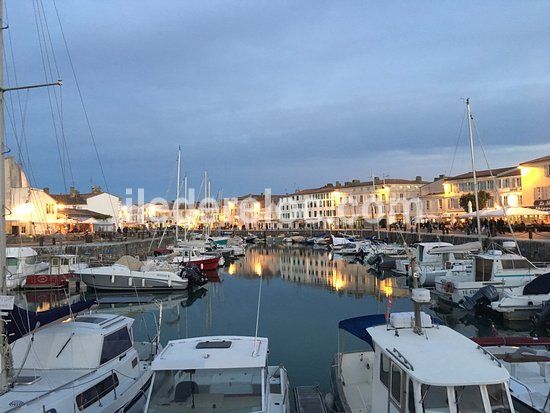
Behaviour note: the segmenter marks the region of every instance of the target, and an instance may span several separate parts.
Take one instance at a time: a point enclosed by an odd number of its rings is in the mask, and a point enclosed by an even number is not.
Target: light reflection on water
[[[162,318],[161,343],[178,338],[208,335],[254,335],[260,278],[262,283],[261,309],[259,334],[270,339],[270,362],[287,366],[292,385],[320,384],[324,392],[329,390],[329,368],[333,357],[338,348],[337,324],[339,320],[360,315],[386,312],[390,296],[393,311],[411,311],[411,306],[408,297],[408,289],[401,286],[402,282],[394,278],[378,279],[363,265],[332,258],[328,252],[307,247],[277,246],[254,246],[248,249],[246,256],[219,271],[220,282],[208,284],[208,291],[157,295],[145,294],[142,303],[100,305],[99,311],[123,314],[135,318],[134,333],[137,339],[153,339],[156,333],[156,318],[160,302],[163,309]],[[468,336],[492,335],[492,325],[490,320],[454,310],[442,309],[436,313],[450,326]],[[79,298],[67,296],[64,292],[27,292],[16,299],[19,305],[25,304],[32,309],[44,310]],[[104,297],[107,295],[88,292],[87,297]],[[522,325],[519,329],[528,330],[529,326]]]

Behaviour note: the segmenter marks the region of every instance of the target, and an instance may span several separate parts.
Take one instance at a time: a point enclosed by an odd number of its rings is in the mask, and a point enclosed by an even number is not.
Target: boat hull
[[[79,277],[87,286],[96,290],[136,291],[150,291],[173,290],[185,290],[188,286],[188,281],[186,280],[168,282],[167,280],[161,280],[144,277],[135,276],[131,277],[118,275],[96,274],[80,274]]]
[[[48,288],[63,288],[68,287],[69,281],[78,279],[75,275],[71,273],[65,274],[34,274],[26,276],[26,281],[23,288],[27,289]]]

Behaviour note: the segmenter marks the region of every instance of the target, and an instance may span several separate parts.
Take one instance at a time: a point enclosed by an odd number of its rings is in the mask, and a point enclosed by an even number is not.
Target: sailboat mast
[[[468,122],[470,151],[473,176],[474,191],[474,195],[476,212],[476,218],[478,238],[480,243],[482,243],[481,225],[480,221],[479,210],[478,187],[475,156],[474,144],[472,124],[472,116],[470,104],[470,100],[468,97],[466,100]]]
[[[176,193],[175,210],[176,208],[175,215],[176,226],[175,231],[175,243],[177,247],[179,236],[179,210],[180,188],[180,181],[181,159],[181,149],[182,148],[178,147],[177,168],[177,184]]]
[[[376,206],[376,202],[373,202],[373,208],[372,206],[373,212],[373,218],[375,218],[377,221],[377,229],[378,239],[380,239],[380,222],[378,218],[378,214],[375,215],[377,215],[376,218],[374,216]],[[372,181],[373,187],[373,197],[376,197],[376,189],[374,175],[374,174],[371,168]]]
[[[6,224],[5,220],[6,202],[5,174],[4,145],[4,110],[3,67],[4,63],[3,58],[3,0],[0,0],[0,150],[3,154],[0,154],[0,228],[0,295],[5,296],[6,292],[5,278],[6,276]],[[7,348],[8,344],[4,320],[0,320],[0,394],[5,393],[9,387],[9,373],[8,368],[10,363]]]

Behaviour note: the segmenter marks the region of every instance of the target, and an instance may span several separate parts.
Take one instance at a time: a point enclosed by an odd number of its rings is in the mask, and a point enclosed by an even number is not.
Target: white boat
[[[372,349],[366,351],[342,352],[336,355],[332,370],[333,392],[335,396],[336,411],[348,413],[386,412],[390,413],[405,412],[416,413],[454,412],[513,413],[514,409],[508,385],[510,375],[498,360],[466,337],[450,328],[436,324],[432,318],[418,309],[419,319],[415,318],[414,313],[393,313],[387,318],[382,314],[359,317],[341,321],[339,327],[368,343]],[[417,289],[412,291],[414,299],[421,303],[429,302],[429,290]]]
[[[26,278],[29,275],[47,272],[49,265],[47,262],[38,261],[38,253],[32,247],[8,247],[6,250],[6,287],[9,289],[19,288],[24,286]]]
[[[130,256],[122,256],[115,264],[108,266],[84,268],[75,270],[75,274],[88,286],[98,290],[116,290],[145,291],[168,290],[185,290],[188,286],[188,278],[182,278],[176,271],[162,270],[157,269],[156,262],[151,261],[144,264],[135,258]]]
[[[522,320],[528,320],[533,316],[535,312],[540,311],[545,303],[550,301],[550,272],[539,276],[523,287],[521,294],[516,294],[504,292],[502,297],[498,301],[490,302],[490,308],[494,311],[502,314],[505,319],[517,321]]]
[[[523,256],[509,252],[497,250],[491,250],[475,256],[471,267],[460,265],[455,266],[448,270],[445,276],[436,277],[435,286],[435,293],[440,300],[459,305],[468,297],[472,297],[475,293],[483,287],[491,285],[495,287],[499,295],[503,297],[503,293],[521,294],[523,287],[538,276],[549,272],[549,268],[538,268]]]
[[[290,392],[286,370],[281,366],[267,366],[268,338],[261,338],[234,336],[211,336],[170,341],[160,354],[156,357],[152,364],[153,374],[153,385],[150,391],[145,411],[146,413],[191,412],[204,413],[208,412],[231,413],[235,412],[266,413],[290,413]]]
[[[437,269],[443,267],[442,256],[441,254],[431,254],[431,250],[441,247],[450,247],[454,245],[446,242],[419,242],[412,248],[415,261],[416,269],[422,271],[424,268],[429,269]],[[408,258],[396,260],[396,267],[393,271],[399,275],[409,275],[410,260]]]
[[[117,315],[99,314],[80,315],[70,321],[46,327],[19,339],[12,344],[13,366],[16,373],[14,382],[8,391],[0,396],[0,409],[3,413],[76,412],[112,413],[117,412],[138,412],[143,408],[146,398],[144,397],[151,383],[152,374],[150,364],[157,351],[157,343],[134,343],[131,335],[133,319]]]
[[[511,376],[509,385],[514,404],[516,408],[519,412],[527,412],[550,413],[550,351],[542,347],[538,346],[537,339],[533,338],[529,344],[529,347],[506,344],[485,346],[484,348],[500,361],[509,372]],[[501,337],[495,337],[496,340]]]

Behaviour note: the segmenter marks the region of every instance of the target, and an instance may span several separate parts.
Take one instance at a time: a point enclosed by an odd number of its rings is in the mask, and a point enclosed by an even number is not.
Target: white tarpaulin
[[[479,241],[470,242],[458,245],[446,246],[437,247],[433,248],[428,252],[431,254],[456,253],[466,253],[481,250],[482,247]]]
[[[542,211],[530,208],[520,207],[507,207],[505,211],[506,215],[504,213],[503,208],[499,208],[487,210],[480,211],[480,216],[485,218],[494,217],[503,217],[508,216],[512,217],[517,216],[542,216],[549,215],[550,213],[546,211]]]

